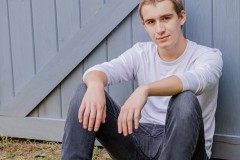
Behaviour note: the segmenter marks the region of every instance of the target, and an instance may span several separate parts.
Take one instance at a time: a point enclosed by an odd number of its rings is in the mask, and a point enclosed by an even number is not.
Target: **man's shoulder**
[[[193,49],[192,48],[193,53],[192,51],[192,56],[195,58],[196,62],[202,63],[211,62],[211,63],[215,61],[216,62],[220,64],[224,63],[222,61],[222,54],[220,50],[216,48],[213,48],[206,46],[198,44],[195,42],[189,42],[193,44],[191,44]]]
[[[195,42],[189,40],[189,43],[191,43],[191,45],[194,49],[195,53],[197,53],[201,55],[208,54],[217,54],[222,55],[221,51],[217,48],[213,48],[208,46],[202,45]]]

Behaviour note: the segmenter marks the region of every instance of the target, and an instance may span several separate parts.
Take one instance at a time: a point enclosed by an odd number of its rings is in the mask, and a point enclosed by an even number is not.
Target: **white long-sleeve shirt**
[[[89,69],[83,74],[83,80],[87,73],[93,70],[103,71],[107,75],[108,85],[130,80],[135,79],[138,86],[152,82],[154,82],[172,75],[178,76],[182,82],[183,86],[183,91],[189,90],[196,94],[201,106],[205,133],[205,146],[208,156],[211,157],[211,150],[215,126],[215,113],[217,105],[218,87],[219,79],[222,73],[222,68],[223,64],[221,52],[217,49],[214,49],[199,45],[194,42],[188,40],[186,48],[183,54],[176,60],[169,62],[164,61],[159,57],[156,44],[152,42],[137,43],[131,48],[115,59],[95,66]],[[150,96],[147,101],[141,112],[141,116],[140,123],[155,123],[164,125],[168,106],[171,96]]]

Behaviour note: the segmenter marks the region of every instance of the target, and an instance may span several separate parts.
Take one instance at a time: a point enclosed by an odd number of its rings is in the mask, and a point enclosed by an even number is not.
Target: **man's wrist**
[[[100,88],[104,88],[104,83],[100,81],[94,80],[95,81],[91,81],[86,83],[87,87],[92,87],[97,88],[95,87]]]
[[[149,95],[149,86],[150,85],[146,84],[139,87],[139,89],[144,93],[142,94],[146,95],[147,98]]]
[[[92,71],[88,73],[85,77],[84,81],[88,87],[92,86],[96,87],[100,87],[104,88],[107,82],[107,79],[106,74],[100,71]]]

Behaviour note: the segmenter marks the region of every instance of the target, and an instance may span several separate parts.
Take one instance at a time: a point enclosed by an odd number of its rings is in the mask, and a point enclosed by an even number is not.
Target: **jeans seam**
[[[134,140],[134,142],[138,149],[139,152],[140,150],[140,152],[143,156],[149,160],[151,159],[143,152],[143,151],[139,145],[136,138],[134,134],[132,136]]]
[[[118,117],[116,116],[111,112],[107,110],[105,111],[107,112],[111,115],[116,119],[118,119]]]

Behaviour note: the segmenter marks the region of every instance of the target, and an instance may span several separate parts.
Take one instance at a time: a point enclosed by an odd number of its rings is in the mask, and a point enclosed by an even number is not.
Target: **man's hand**
[[[121,135],[122,132],[124,136],[127,136],[128,134],[132,134],[132,129],[133,131],[132,125],[134,119],[134,125],[135,129],[137,129],[139,125],[140,114],[141,110],[144,106],[147,101],[148,96],[146,88],[144,86],[140,86],[134,91],[121,108],[121,110],[118,119],[118,131]]]
[[[106,100],[104,91],[104,87],[103,85],[95,84],[91,84],[90,86],[89,84],[86,92],[83,98],[82,102],[80,106],[78,116],[80,124],[81,123],[83,123],[83,128],[88,129],[88,131],[92,131],[94,129],[95,133],[99,129],[101,122],[104,123],[105,123],[106,113]]]

